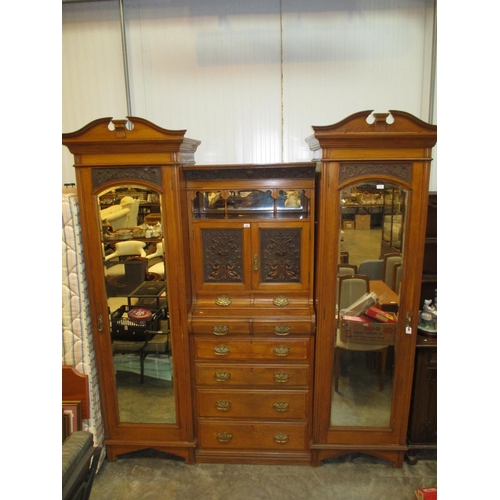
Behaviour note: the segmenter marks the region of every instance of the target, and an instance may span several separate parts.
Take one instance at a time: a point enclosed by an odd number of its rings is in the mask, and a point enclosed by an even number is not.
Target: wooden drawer
[[[258,391],[246,390],[240,391],[232,390],[197,390],[198,416],[205,417],[250,418],[283,419],[306,419],[307,413],[308,391]]]
[[[219,422],[198,420],[198,439],[200,448],[237,449],[293,450],[306,450],[308,446],[307,439],[307,423],[255,423]]]
[[[255,294],[252,305],[257,308],[266,308],[286,311],[289,309],[302,309],[307,312],[310,308],[310,301],[309,294],[306,292],[299,293],[295,292],[290,292],[286,290],[269,293],[263,293]]]
[[[309,359],[310,342],[310,338],[265,339],[237,339],[231,338],[217,339],[194,337],[194,353],[195,359],[215,359],[219,360],[223,359],[232,360],[301,360],[305,361]]]
[[[214,309],[218,311],[218,314],[226,314],[228,310],[230,314],[231,312],[238,309],[252,307],[252,294],[248,291],[235,292],[231,287],[225,292],[221,291],[205,292],[198,292],[196,296],[196,309],[202,311],[206,309]]]
[[[308,335],[314,333],[314,325],[312,321],[290,321],[290,318],[273,318],[275,319],[261,321],[257,320],[253,320],[252,329],[255,334],[270,334],[277,337],[284,337],[292,335],[303,334]]]
[[[251,330],[251,324],[249,320],[232,320],[224,318],[215,318],[207,321],[201,320],[193,320],[191,323],[192,332],[196,334],[208,334],[218,336],[223,336],[235,334],[249,334]]]
[[[197,362],[195,366],[196,374],[196,384],[206,386],[214,385],[227,387],[251,385],[254,386],[271,386],[281,388],[291,386],[309,386],[309,365],[252,365],[219,363],[215,364],[201,363]]]

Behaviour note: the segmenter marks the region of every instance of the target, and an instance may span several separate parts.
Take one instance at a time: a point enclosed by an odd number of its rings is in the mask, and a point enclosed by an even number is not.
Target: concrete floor
[[[114,462],[104,462],[95,479],[90,500],[106,499],[133,500],[161,499],[176,500],[368,500],[414,500],[416,488],[437,486],[437,461],[434,451],[412,466],[405,463],[401,469],[393,468],[389,462],[358,454],[326,460],[321,467],[208,464],[186,465],[183,460],[152,450],[146,450],[121,456]]]

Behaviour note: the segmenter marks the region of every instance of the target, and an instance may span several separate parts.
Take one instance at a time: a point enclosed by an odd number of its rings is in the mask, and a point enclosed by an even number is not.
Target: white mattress
[[[83,255],[80,230],[78,200],[75,193],[67,192],[62,194],[62,365],[73,365],[77,371],[89,375],[90,391],[90,418],[83,420],[83,429],[91,432],[94,436],[94,445],[103,446],[104,434],[100,405],[99,389],[93,341]]]

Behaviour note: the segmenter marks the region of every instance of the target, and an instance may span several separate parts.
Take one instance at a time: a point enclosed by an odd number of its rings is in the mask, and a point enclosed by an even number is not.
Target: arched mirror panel
[[[176,415],[169,317],[167,275],[164,252],[164,238],[166,217],[162,212],[162,196],[160,192],[140,184],[119,183],[101,190],[96,194],[101,235],[103,267],[109,317],[109,327],[114,376],[120,423],[151,423],[172,424],[176,423]]]
[[[401,283],[408,191],[398,184],[380,179],[353,183],[340,190],[339,200],[340,208],[339,260],[337,271],[336,298],[336,316],[337,320],[334,345],[330,425],[342,427],[390,427],[393,400],[394,368],[398,354],[397,338],[398,324],[401,320],[398,312]]]

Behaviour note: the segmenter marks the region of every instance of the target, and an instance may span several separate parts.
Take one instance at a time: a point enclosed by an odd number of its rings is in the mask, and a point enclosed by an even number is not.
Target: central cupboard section
[[[312,292],[314,198],[315,166],[312,162],[274,165],[194,166],[185,167],[193,293],[192,307],[188,318],[193,374],[193,389],[198,461],[265,463],[310,463],[310,445],[312,410],[312,385],[315,321]]]

